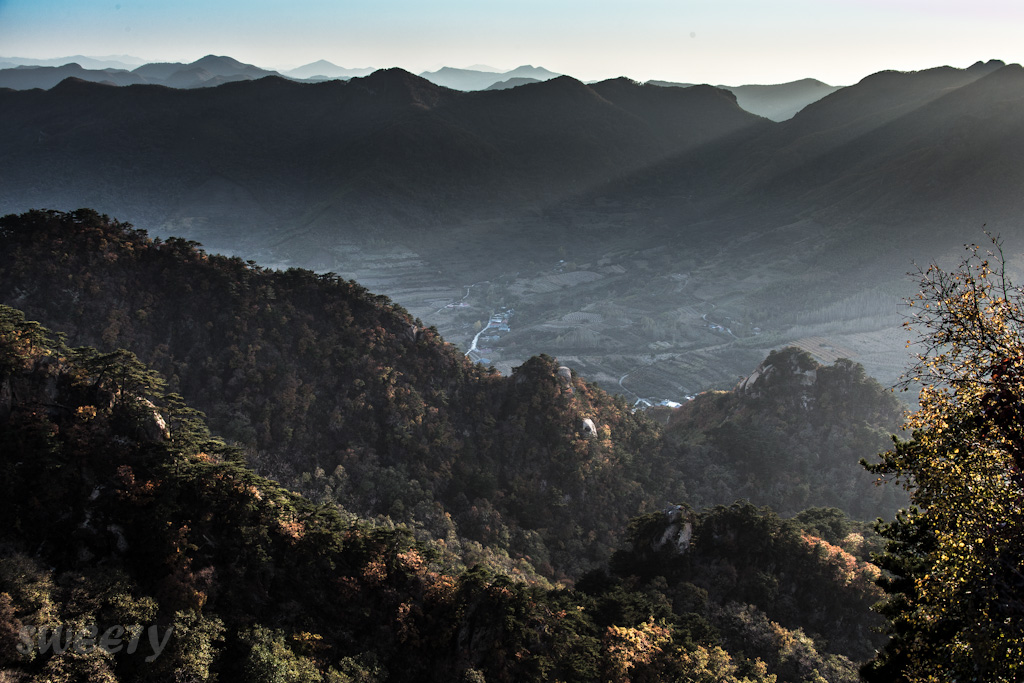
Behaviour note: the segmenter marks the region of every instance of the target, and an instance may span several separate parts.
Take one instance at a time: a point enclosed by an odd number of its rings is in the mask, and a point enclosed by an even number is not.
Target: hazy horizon
[[[731,84],[780,83],[812,77],[834,85],[848,85],[882,69],[915,70],[945,65],[964,67],[980,60],[1024,61],[1024,48],[1015,29],[1024,17],[1024,6],[998,0],[972,2],[905,0],[868,2],[789,0],[769,6],[749,0],[681,3],[653,0],[630,4],[532,1],[479,4],[451,0],[424,6],[405,0],[371,3],[304,0],[286,5],[272,0],[157,3],[141,0],[0,0],[0,56],[43,60],[71,56],[132,55],[146,62],[191,62],[208,54],[226,55],[265,68],[285,70],[323,59],[347,68],[399,66],[417,74],[444,66],[462,68],[483,63],[504,71],[529,63],[589,81],[625,75],[633,79]]]

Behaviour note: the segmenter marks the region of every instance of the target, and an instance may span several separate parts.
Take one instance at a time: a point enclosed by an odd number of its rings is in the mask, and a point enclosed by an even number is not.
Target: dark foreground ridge
[[[121,680],[239,680],[659,680],[699,675],[727,681],[806,680],[818,673],[831,681],[854,681],[856,667],[880,642],[872,630],[877,570],[865,561],[874,543],[870,530],[833,508],[811,509],[788,521],[745,502],[698,511],[662,502],[685,497],[684,468],[676,466],[657,424],[544,357],[533,358],[506,378],[473,364],[388,300],[332,275],[269,271],[238,259],[210,256],[186,240],[154,240],[124,224],[84,209],[70,214],[42,211],[0,219],[0,298],[63,331],[58,337],[6,305],[0,311],[0,487],[0,629],[5,634],[0,661],[14,675]],[[785,372],[786,353],[769,359],[751,386],[795,400],[789,387],[802,374]],[[87,648],[91,626],[110,640],[140,633],[133,649]],[[835,366],[854,396],[871,387],[851,368]],[[193,405],[210,412],[215,439]]]
[[[630,547],[616,555],[609,569],[590,573],[575,592],[530,587],[478,567],[468,571],[445,567],[436,547],[415,542],[407,532],[341,516],[332,506],[317,506],[247,469],[237,450],[210,436],[200,415],[164,389],[162,379],[127,352],[101,354],[89,348],[72,349],[14,309],[0,305],[0,438],[3,506],[0,528],[0,663],[11,680],[249,680],[253,681],[662,680],[664,676],[709,676],[722,681],[769,681],[769,671],[797,681],[819,673],[831,681],[855,681],[850,659],[867,656],[873,646],[867,607],[877,596],[874,567],[765,510],[739,504],[695,514],[683,505],[639,518],[630,526]],[[843,519],[827,515],[804,522],[829,530]],[[849,534],[840,542],[856,551],[858,535]]]

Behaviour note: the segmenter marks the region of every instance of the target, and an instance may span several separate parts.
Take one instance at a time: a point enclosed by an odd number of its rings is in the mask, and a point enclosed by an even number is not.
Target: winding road
[[[478,285],[485,284],[489,284],[491,281],[480,281],[466,286],[466,294],[458,302],[463,302],[470,294],[470,290],[474,287]],[[445,310],[452,303],[450,303],[443,306],[433,313],[436,315]]]

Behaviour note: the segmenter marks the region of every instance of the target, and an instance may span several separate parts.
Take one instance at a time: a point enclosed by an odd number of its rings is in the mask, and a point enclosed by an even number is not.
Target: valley
[[[482,358],[506,375],[530,356],[545,352],[631,401],[678,402],[703,390],[730,388],[770,350],[795,343],[825,361],[849,355],[886,385],[894,384],[908,361],[900,300],[911,293],[914,262],[947,258],[968,241],[984,241],[984,229],[1004,236],[1011,265],[1019,263],[1020,167],[1012,160],[1020,143],[1024,82],[1021,67],[990,60],[962,69],[879,73],[813,102],[787,121],[773,122],[742,110],[734,94],[708,86],[662,87],[617,79],[587,85],[565,76],[505,90],[459,93],[395,68],[344,82],[294,83],[273,76],[189,91],[143,85],[113,87],[68,79],[47,91],[0,91],[6,125],[0,132],[0,150],[10,162],[0,172],[0,211],[89,206],[160,236],[198,240],[205,248],[276,268],[298,267],[340,274],[392,299],[467,353],[481,327],[501,308],[515,309],[514,323],[484,342]]]
[[[489,252],[486,245],[415,249],[398,243],[346,242],[321,255],[318,271],[336,273],[385,294],[466,352],[477,338],[480,349],[469,356],[508,375],[530,356],[545,352],[613,393],[621,393],[631,402],[681,401],[703,390],[732,388],[771,349],[796,344],[826,363],[845,356],[860,363],[886,386],[896,383],[908,360],[901,299],[911,293],[910,281],[899,276],[873,282],[867,272],[849,296],[827,285],[831,263],[807,264],[783,253],[761,254],[743,263],[725,245],[680,253],[668,243],[637,249],[637,240],[585,245],[561,241],[539,249],[531,240],[502,239]],[[251,258],[271,267],[300,266],[304,263],[283,262],[271,252],[242,253],[228,248],[219,250],[214,241],[211,251]],[[481,333],[492,315],[511,308],[516,312],[510,329]],[[892,265],[897,273],[909,271],[909,263]],[[772,261],[770,269],[754,258]]]

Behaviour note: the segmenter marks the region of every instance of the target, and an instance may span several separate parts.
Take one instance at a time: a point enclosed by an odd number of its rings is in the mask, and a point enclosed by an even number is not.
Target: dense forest
[[[166,378],[170,388],[208,415],[213,432],[240,447],[250,466],[316,502],[335,502],[354,514],[411,526],[420,539],[442,539],[452,554],[515,574],[539,574],[555,580],[572,579],[602,563],[619,544],[628,519],[681,499],[696,505],[727,504],[744,497],[793,515],[805,506],[835,506],[864,521],[894,512],[892,492],[877,488],[856,463],[886,447],[885,436],[898,425],[893,398],[851,363],[821,369],[812,390],[821,395],[811,410],[794,409],[808,400],[789,366],[779,362],[777,379],[761,378],[755,387],[772,386],[765,396],[702,397],[678,416],[664,437],[657,423],[572,373],[560,375],[556,360],[539,355],[505,378],[467,361],[460,352],[386,298],[374,295],[353,282],[304,270],[273,271],[236,259],[207,254],[194,243],[176,239],[154,240],[128,225],[84,209],[70,214],[38,211],[0,219],[0,300],[66,335],[71,343],[109,351],[125,347]],[[749,472],[764,474],[774,485],[752,487]]]
[[[0,299],[67,335],[72,342],[109,350],[126,347],[166,377],[170,386],[209,415],[213,432],[241,446],[254,467],[319,501],[339,502],[354,512],[422,526],[426,534],[458,545],[461,538],[525,558],[551,575],[553,566],[575,575],[611,552],[625,523],[655,500],[644,484],[660,477],[656,425],[578,378],[559,379],[553,359],[536,357],[507,379],[473,364],[393,303],[347,280],[300,270],[272,272],[241,260],[210,256],[185,240],[150,240],[145,234],[87,211],[72,214],[34,213],[0,223]],[[585,434],[585,418],[595,424],[596,434]]]
[[[0,664],[7,680],[102,680],[398,681],[693,680],[744,681],[856,680],[854,660],[869,656],[878,640],[868,607],[878,596],[876,568],[856,558],[865,540],[838,510],[819,510],[791,522],[745,503],[695,512],[683,505],[637,518],[628,527],[628,542],[604,568],[585,574],[575,591],[519,583],[478,566],[453,573],[433,546],[418,542],[406,531],[341,516],[333,505],[315,504],[250,471],[238,450],[211,436],[201,415],[167,390],[162,378],[127,352],[72,348],[15,309],[0,306],[0,440],[4,505],[0,527]],[[135,649],[112,652],[98,646],[95,631],[122,625],[158,634]]]
[[[899,403],[851,361],[822,365],[797,348],[775,351],[731,392],[709,392],[657,420],[608,395],[547,356],[534,357],[506,377],[472,362],[393,303],[333,274],[268,270],[250,262],[208,254],[192,241],[152,239],[129,225],[84,209],[70,213],[37,211],[0,218],[0,493],[5,500],[0,535],[0,670],[9,680],[502,681],[856,681],[859,667],[883,650],[869,670],[890,676],[925,631],[901,609],[918,597],[907,585],[934,539],[918,517],[898,517],[878,537],[868,519],[891,518],[907,498],[897,486],[874,487],[874,477],[908,479],[895,455],[868,474],[856,462],[888,447],[899,424]],[[115,626],[138,636],[136,646],[115,652],[78,645]],[[871,611],[885,589],[892,640],[885,640],[883,615]]]
[[[890,518],[907,503],[905,493],[896,487],[874,486],[875,478],[858,464],[860,459],[891,447],[891,435],[899,431],[905,407],[857,364],[843,358],[828,367],[817,362],[805,351],[791,347],[772,352],[753,373],[730,392],[705,392],[671,414],[665,437],[670,456],[687,473],[686,500],[696,506],[727,503],[741,497],[789,516],[811,506],[836,506],[858,519]]]

